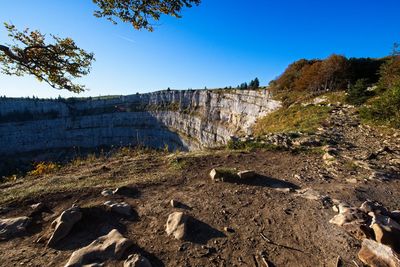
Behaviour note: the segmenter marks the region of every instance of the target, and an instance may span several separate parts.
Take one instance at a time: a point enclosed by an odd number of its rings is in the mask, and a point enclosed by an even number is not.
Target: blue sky
[[[90,96],[124,94],[153,91],[170,87],[176,89],[235,86],[243,82],[258,77],[264,85],[282,72],[289,63],[301,58],[324,58],[333,53],[342,54],[349,57],[382,57],[389,53],[394,42],[400,42],[400,21],[399,16],[400,0],[303,0],[204,0],[200,6],[185,10],[182,19],[163,17],[157,24],[155,32],[137,31],[127,24],[114,25],[103,19],[98,19],[91,15],[96,7],[90,0],[2,0],[0,12],[0,22],[12,22],[19,28],[39,29],[44,33],[53,33],[63,37],[72,37],[78,45],[96,55],[91,74],[79,81],[91,90],[78,96]],[[42,97],[77,96],[66,91],[55,90],[31,77],[13,77],[0,74],[0,95],[15,96],[37,96]],[[8,41],[4,28],[0,28],[0,44]]]

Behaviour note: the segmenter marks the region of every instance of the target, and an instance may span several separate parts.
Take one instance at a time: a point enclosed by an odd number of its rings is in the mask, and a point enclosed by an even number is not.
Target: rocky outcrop
[[[14,99],[10,98],[0,99],[0,155],[6,155],[47,150],[53,150],[76,147],[85,148],[93,148],[103,146],[111,146],[144,145],[149,147],[187,150],[205,147],[213,147],[222,145],[227,143],[232,135],[251,134],[251,126],[257,118],[266,114],[280,106],[279,102],[270,99],[267,91],[263,90],[254,91],[240,90],[188,90],[186,91],[163,91],[145,94],[113,97],[76,99],[43,100],[37,99]]]
[[[76,223],[82,219],[82,212],[81,212],[79,207],[70,207],[72,208],[66,210],[61,213],[61,215],[52,222],[51,227],[54,231],[47,243],[50,246],[54,245],[59,241],[68,235],[71,230]]]
[[[124,253],[133,243],[129,240],[123,237],[118,231],[114,229],[104,236],[100,237],[87,246],[80,249],[74,252],[73,253],[65,267],[76,267],[85,266],[89,264],[100,263],[100,264],[108,260],[117,260],[121,258]]]
[[[26,230],[26,228],[29,224],[31,220],[29,217],[18,217],[16,218],[0,219],[0,240],[4,240],[8,239],[25,234]]]

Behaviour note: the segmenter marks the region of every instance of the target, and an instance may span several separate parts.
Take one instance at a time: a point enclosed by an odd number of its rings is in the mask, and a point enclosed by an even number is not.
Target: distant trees
[[[294,91],[316,93],[346,89],[355,84],[360,79],[364,79],[364,82],[374,82],[378,79],[377,74],[383,60],[369,59],[348,59],[343,56],[334,54],[324,60],[310,60],[302,59],[293,63],[276,79],[270,83],[270,87],[273,92],[290,92]]]
[[[251,90],[258,89],[260,86],[260,82],[258,78],[253,79],[255,80],[251,80],[249,84],[246,82],[243,83],[238,86],[237,85],[237,89],[247,90],[248,89],[253,89]]]
[[[250,89],[256,89],[260,87],[260,82],[258,78],[255,78],[255,79],[251,81],[249,85]]]

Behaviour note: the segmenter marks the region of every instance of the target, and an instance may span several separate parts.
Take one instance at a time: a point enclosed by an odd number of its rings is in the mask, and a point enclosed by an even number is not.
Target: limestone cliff
[[[279,107],[280,103],[271,99],[266,90],[251,91],[243,90],[187,90],[185,91],[161,91],[152,93],[113,97],[51,100],[35,99],[6,98],[0,99],[0,154],[4,155],[74,147],[91,148],[102,146],[113,146],[142,145],[155,148],[161,148],[167,146],[171,149],[189,150],[206,147],[214,147],[226,144],[232,136],[251,134],[251,126],[258,118]]]

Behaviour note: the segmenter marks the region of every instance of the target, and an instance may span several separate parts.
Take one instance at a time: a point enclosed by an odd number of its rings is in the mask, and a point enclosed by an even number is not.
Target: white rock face
[[[19,153],[76,147],[87,148],[93,148],[101,146],[144,145],[149,147],[187,150],[224,145],[229,141],[231,136],[251,134],[251,127],[257,119],[280,107],[280,103],[271,99],[267,90],[221,90],[217,91],[203,90],[188,90],[186,91],[162,91],[151,93],[106,98],[54,100],[22,99],[5,98],[0,100],[0,154],[7,155]]]

